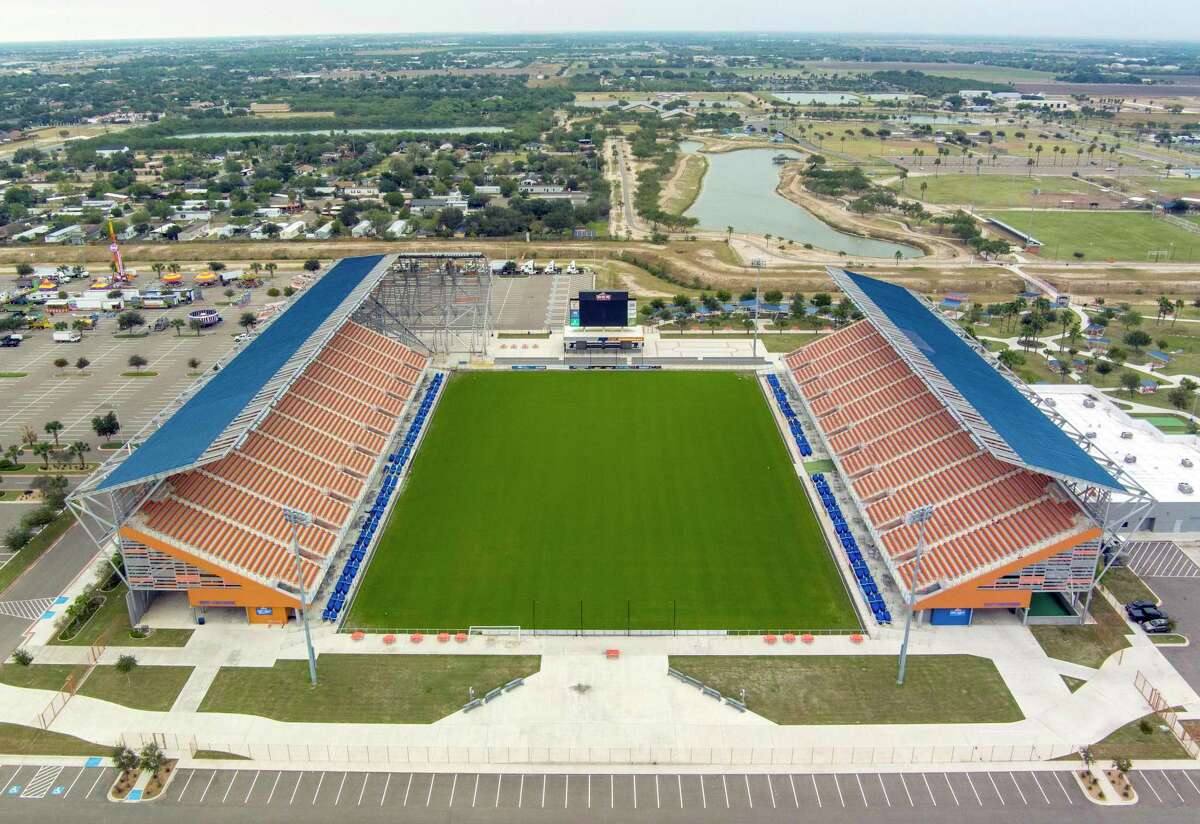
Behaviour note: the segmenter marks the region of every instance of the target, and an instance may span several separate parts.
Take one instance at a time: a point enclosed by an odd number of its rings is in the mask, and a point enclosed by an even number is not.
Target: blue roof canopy
[[[352,291],[359,285],[384,257],[380,255],[343,259],[309,288],[259,335],[230,361],[98,485],[98,490],[125,485],[180,470],[194,463]]]
[[[1117,490],[1125,488],[966,342],[912,294],[902,287],[848,271],[848,276],[988,423],[1025,463],[1042,471]]]

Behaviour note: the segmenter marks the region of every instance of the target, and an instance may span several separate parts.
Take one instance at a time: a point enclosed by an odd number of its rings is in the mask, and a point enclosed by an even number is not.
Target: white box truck
[[[76,343],[81,342],[82,336],[80,332],[76,330],[62,330],[53,332],[53,342],[58,343],[66,342],[67,343]]]

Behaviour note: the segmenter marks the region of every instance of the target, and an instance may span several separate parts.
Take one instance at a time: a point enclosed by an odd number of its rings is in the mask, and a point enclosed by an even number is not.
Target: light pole
[[[910,526],[915,524],[918,528],[918,543],[914,566],[914,571],[910,584],[907,604],[904,636],[900,652],[897,685],[903,685],[905,676],[909,638],[915,603],[915,591],[919,583],[921,559],[925,542],[925,525],[932,517],[934,513],[933,505],[923,505],[909,512],[905,518],[905,523]]]
[[[305,590],[301,556],[299,551],[298,534],[300,528],[309,526],[312,522],[311,516],[303,511],[284,507],[282,511],[285,521],[292,526],[292,548],[295,559],[297,583],[300,595],[299,610],[304,629],[309,665],[310,679],[312,686],[317,686],[316,662],[307,615]]]
[[[756,270],[755,304],[754,311],[754,337],[752,353],[752,357],[757,357],[757,352],[759,333],[759,308],[761,300],[760,290],[761,284],[761,271],[765,261],[761,258],[754,258],[750,263]]]

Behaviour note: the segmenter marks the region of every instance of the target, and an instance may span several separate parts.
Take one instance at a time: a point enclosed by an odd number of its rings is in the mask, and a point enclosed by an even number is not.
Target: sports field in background
[[[538,373],[459,373],[449,384],[352,607],[346,627],[456,629],[476,625],[519,625],[526,628],[647,629],[850,629],[859,625],[762,393],[751,375],[728,372],[542,372]]]
[[[1172,254],[1174,262],[1194,262],[1200,258],[1200,237],[1146,212],[1040,211],[998,210],[986,214],[1032,235],[1044,244],[1039,257],[1046,260],[1081,260],[1074,257],[1074,252],[1082,252],[1086,261],[1120,260],[1146,261],[1151,252]]]

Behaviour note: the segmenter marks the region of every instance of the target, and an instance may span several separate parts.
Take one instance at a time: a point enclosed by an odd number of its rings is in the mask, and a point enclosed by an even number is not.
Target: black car
[[[1147,600],[1135,600],[1128,603],[1124,606],[1126,613],[1131,619],[1136,620],[1133,613],[1149,608],[1157,608],[1157,603]]]
[[[1148,621],[1164,619],[1167,617],[1160,609],[1154,606],[1147,606],[1131,610],[1127,608],[1127,613],[1130,619],[1136,623],[1142,623]]]
[[[22,338],[14,335],[7,335],[0,339],[0,347],[10,348],[11,347],[17,347],[22,343]]]
[[[1170,625],[1168,620],[1164,618],[1158,618],[1156,619],[1148,620],[1141,623],[1142,630],[1149,634],[1155,634],[1170,632]]]

